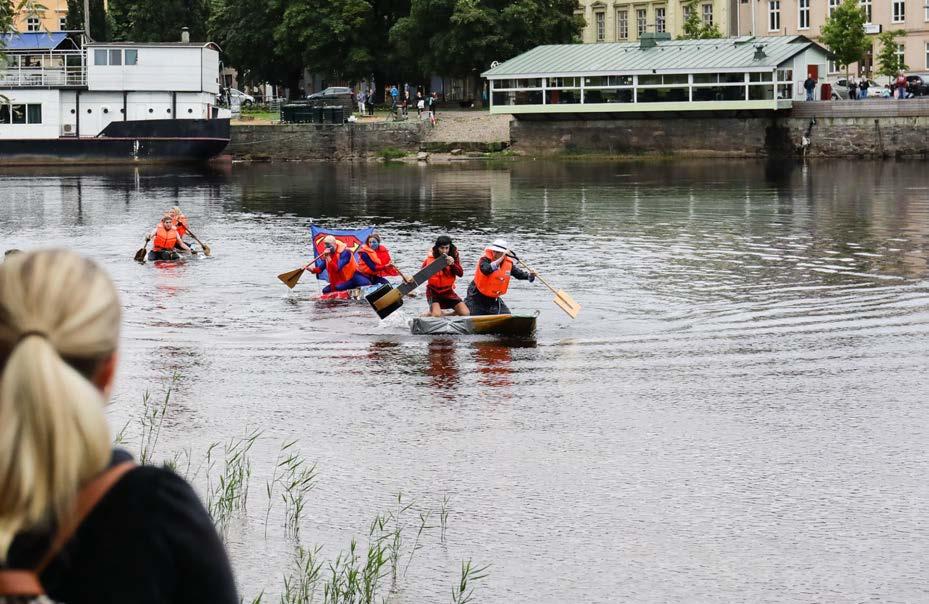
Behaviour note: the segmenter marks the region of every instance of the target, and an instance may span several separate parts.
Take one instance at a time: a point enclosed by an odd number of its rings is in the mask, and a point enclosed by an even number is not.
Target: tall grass
[[[164,419],[172,393],[179,379],[179,374],[175,372],[169,382],[164,397],[160,405],[153,400],[149,391],[145,391],[142,398],[143,406],[143,411],[140,418],[141,430],[139,461],[141,465],[149,465],[153,463],[154,456]]]
[[[244,437],[230,439],[224,447],[224,468],[218,479],[215,492],[210,499],[210,512],[216,523],[223,526],[235,512],[246,508],[252,469],[249,453],[261,433],[258,429],[247,433]]]
[[[474,588],[472,584],[488,576],[489,565],[478,567],[472,566],[472,559],[466,561],[462,561],[460,578],[458,584],[452,588],[452,600],[453,604],[467,604],[473,601],[472,599]]]

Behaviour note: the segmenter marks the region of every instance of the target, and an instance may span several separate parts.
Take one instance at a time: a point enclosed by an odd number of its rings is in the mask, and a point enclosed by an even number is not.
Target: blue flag
[[[374,227],[353,230],[325,229],[316,225],[311,225],[311,237],[312,241],[313,257],[320,255],[325,249],[323,240],[326,236],[331,235],[346,244],[353,253],[357,251],[360,246],[364,244],[374,231]],[[328,282],[328,272],[325,270],[317,275],[317,278]]]

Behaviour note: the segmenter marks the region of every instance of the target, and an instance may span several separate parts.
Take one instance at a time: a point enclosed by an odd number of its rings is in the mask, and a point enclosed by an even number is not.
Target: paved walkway
[[[918,98],[901,100],[890,98],[871,98],[860,101],[793,101],[790,117],[802,118],[810,117],[929,117],[929,98]]]
[[[510,142],[510,127],[511,115],[492,115],[485,111],[458,111],[450,110],[437,112],[438,121],[436,127],[432,129],[427,123],[424,142],[432,142],[465,143],[470,142],[479,143]],[[415,114],[411,115],[415,119]]]

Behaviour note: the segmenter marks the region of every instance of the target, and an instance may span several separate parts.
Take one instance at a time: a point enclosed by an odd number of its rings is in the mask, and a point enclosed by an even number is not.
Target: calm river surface
[[[1,170],[0,175],[0,241],[3,249],[67,245],[94,256],[114,275],[125,306],[122,360],[110,423],[138,453],[143,391],[160,397],[172,373],[180,376],[157,443],[156,460],[176,459],[207,500],[207,448],[261,430],[250,456],[252,477],[246,513],[236,513],[224,529],[244,598],[279,594],[297,542],[283,530],[284,506],[278,487],[265,529],[269,482],[282,443],[289,442],[320,471],[301,518],[299,542],[330,561],[357,536],[363,549],[373,517],[407,502],[399,589],[392,602],[448,602],[463,559],[491,567],[474,592],[476,602],[753,601],[926,601],[929,597],[929,194],[926,163],[844,162],[770,165],[756,162],[550,163],[528,161],[495,165],[286,164],[229,166],[209,172],[170,172],[163,169]],[[314,302],[319,286],[308,274],[292,292],[274,277],[306,261],[311,222],[336,227],[376,225],[402,267],[416,270],[438,233],[455,238],[468,275],[485,242],[504,236],[523,258],[584,306],[576,322],[559,311],[542,285],[515,281],[506,300],[515,311],[540,311],[538,337],[529,342],[411,336],[405,322],[425,305],[420,297],[383,323],[365,305]],[[213,248],[213,256],[169,268],[130,260],[164,208],[182,205],[195,232]],[[438,528],[428,529],[413,549],[422,511],[436,527],[446,495],[449,512],[444,544]],[[222,470],[222,446],[214,450],[210,485]]]

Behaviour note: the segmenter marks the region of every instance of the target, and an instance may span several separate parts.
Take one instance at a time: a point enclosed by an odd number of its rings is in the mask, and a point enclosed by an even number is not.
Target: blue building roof
[[[28,33],[10,33],[0,34],[0,46],[6,51],[47,50],[51,50],[55,49],[67,39],[67,34],[63,32],[30,32]]]

